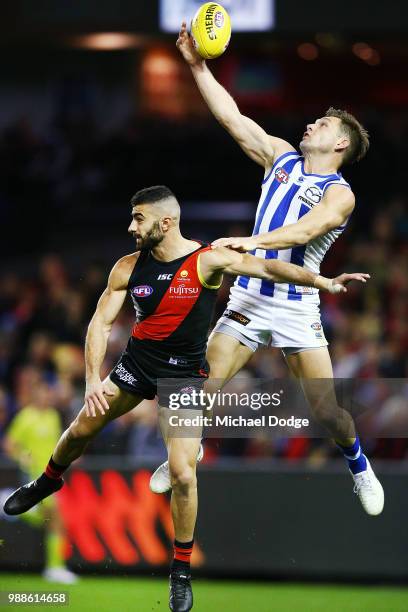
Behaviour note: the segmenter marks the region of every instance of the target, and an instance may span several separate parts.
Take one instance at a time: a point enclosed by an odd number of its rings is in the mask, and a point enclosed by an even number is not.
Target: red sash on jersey
[[[212,247],[207,247],[198,250],[191,254],[180,266],[175,274],[171,283],[156,309],[154,313],[150,315],[140,322],[135,324],[132,331],[132,336],[137,339],[162,340],[168,337],[180,326],[196,304],[201,294],[203,287],[198,276],[197,265],[198,256],[202,253],[210,249]]]

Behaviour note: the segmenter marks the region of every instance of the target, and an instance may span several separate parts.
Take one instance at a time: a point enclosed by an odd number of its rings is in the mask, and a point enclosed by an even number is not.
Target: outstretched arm
[[[213,242],[214,247],[222,246],[231,248],[242,252],[254,250],[258,248],[263,249],[280,250],[306,244],[312,240],[342,225],[350,215],[355,205],[355,199],[353,193],[347,188],[337,185],[329,187],[325,196],[320,204],[311,210],[295,223],[284,226],[272,231],[249,237],[227,238],[218,239]]]
[[[203,253],[200,257],[200,265],[201,273],[208,284],[218,284],[221,274],[242,275],[269,280],[275,282],[284,282],[299,285],[312,287],[332,293],[347,292],[346,285],[352,280],[357,280],[365,283],[369,275],[362,273],[343,274],[333,279],[327,278],[302,267],[275,259],[262,259],[246,253],[241,253],[221,247]]]
[[[177,47],[190,67],[194,78],[201,93],[207,105],[215,117],[237,142],[248,156],[266,169],[271,168],[275,159],[283,153],[295,150],[291,145],[282,139],[270,136],[255,122],[241,114],[237,105],[230,94],[218,83],[204,61],[194,48],[192,40],[187,31],[186,22],[183,21],[177,42]]]
[[[87,416],[96,416],[96,409],[103,414],[110,408],[105,397],[109,392],[103,388],[100,376],[100,371],[106,352],[108,338],[114,322],[125,300],[129,278],[135,262],[135,255],[128,255],[119,260],[115,265],[110,273],[107,285],[98,302],[97,307],[88,328],[85,345],[86,380],[85,405]]]

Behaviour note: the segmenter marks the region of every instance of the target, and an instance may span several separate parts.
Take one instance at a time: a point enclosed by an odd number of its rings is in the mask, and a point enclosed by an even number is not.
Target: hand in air
[[[329,288],[330,293],[343,293],[347,292],[346,285],[352,281],[358,281],[364,283],[370,278],[370,275],[365,273],[344,273],[331,280],[331,288]]]
[[[87,383],[85,393],[85,412],[87,417],[96,417],[98,412],[104,415],[109,409],[109,405],[105,396],[112,396],[115,394],[104,386],[101,380]]]
[[[191,66],[200,64],[204,62],[203,58],[198,54],[194,47],[192,39],[187,30],[187,26],[186,21],[183,21],[180,29],[179,36],[177,40],[176,45],[186,62]]]
[[[256,249],[256,245],[253,237],[235,237],[231,238],[221,238],[216,240],[212,242],[212,248],[222,247],[226,247],[237,251],[242,253]]]

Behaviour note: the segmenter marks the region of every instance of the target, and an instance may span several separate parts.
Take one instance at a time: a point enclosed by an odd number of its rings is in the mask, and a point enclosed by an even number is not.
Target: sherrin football
[[[197,11],[191,22],[191,33],[194,46],[199,54],[205,59],[213,59],[218,57],[224,53],[229,43],[231,35],[231,21],[228,13],[220,4],[208,2],[202,5]]]

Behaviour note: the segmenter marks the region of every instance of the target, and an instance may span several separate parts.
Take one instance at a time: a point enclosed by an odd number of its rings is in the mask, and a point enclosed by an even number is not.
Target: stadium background
[[[210,115],[196,91],[189,72],[174,48],[175,35],[159,31],[159,6],[155,3],[129,2],[81,3],[81,8],[44,1],[34,4],[20,0],[5,8],[1,24],[0,143],[1,278],[0,283],[0,425],[2,437],[16,412],[32,401],[33,388],[45,379],[52,402],[66,425],[81,406],[84,388],[83,340],[87,325],[113,261],[134,248],[127,234],[130,196],[139,188],[160,183],[169,185],[181,201],[184,235],[210,241],[218,236],[250,234],[262,174]],[[282,0],[275,5],[275,23],[265,32],[234,33],[228,53],[210,66],[244,111],[271,132],[297,144],[305,124],[333,105],[354,111],[371,132],[372,146],[366,161],[343,171],[355,190],[358,205],[344,237],[330,250],[323,267],[325,275],[361,269],[373,275],[369,286],[351,288],[345,297],[323,296],[322,311],[337,378],[407,378],[408,211],[405,184],[408,126],[408,84],[406,79],[408,11],[404,2],[394,2],[392,11],[380,2],[344,2],[338,13],[321,1],[287,3]],[[408,574],[407,538],[402,528],[407,509],[407,439],[387,436],[393,424],[405,425],[406,399],[376,390],[370,399],[377,412],[372,435],[363,441],[386,487],[386,510],[375,522],[365,517],[351,493],[351,482],[335,449],[327,440],[287,439],[208,440],[200,476],[200,509],[197,537],[196,573],[202,576],[277,580],[406,581]],[[172,536],[167,499],[151,496],[147,489],[149,469],[162,461],[164,450],[155,433],[154,406],[150,405],[113,423],[95,440],[61,492],[60,505],[68,530],[67,557],[72,568],[84,573],[165,574]],[[0,521],[0,567],[15,574],[3,574],[2,586],[24,584],[26,571],[39,571],[42,563],[41,533],[19,522]],[[310,608],[304,593],[292,585],[284,594],[280,583],[270,582],[255,587],[259,609],[323,609],[327,599],[335,604],[344,586],[311,591]],[[278,351],[264,350],[256,354],[244,372],[247,377],[287,377],[287,369]],[[366,602],[376,589],[353,594],[354,610],[406,610],[395,589]],[[115,324],[103,370],[108,373],[125,343],[133,320],[130,305]],[[13,487],[18,477],[15,466],[1,453],[0,488]],[[211,610],[228,610],[239,583],[225,584],[225,602],[212,602]],[[217,316],[222,312],[230,285],[225,281],[217,302]],[[152,610],[148,590],[138,610]],[[208,585],[206,602],[221,587]],[[97,522],[101,507],[107,514],[104,526]],[[118,522],[118,531],[108,529]]]

